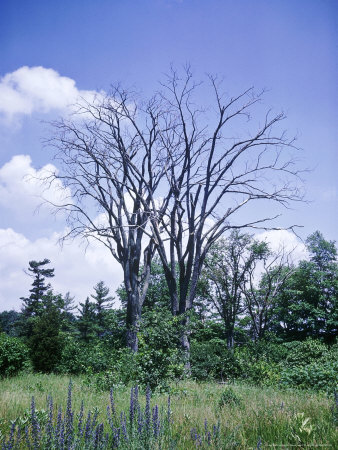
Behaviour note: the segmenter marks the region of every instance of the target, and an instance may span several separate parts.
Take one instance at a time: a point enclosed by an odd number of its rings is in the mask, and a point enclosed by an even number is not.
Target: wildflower
[[[40,436],[40,430],[38,422],[36,415],[35,404],[35,400],[33,395],[31,403],[31,417],[32,429],[33,443],[34,449],[35,449],[39,448]]]
[[[111,388],[110,391],[110,400],[111,412],[113,416],[114,418],[116,414],[115,407],[114,399],[113,394],[113,388]]]
[[[83,423],[84,407],[84,403],[82,399],[81,406],[79,415],[78,426],[78,432],[81,437],[83,434]]]

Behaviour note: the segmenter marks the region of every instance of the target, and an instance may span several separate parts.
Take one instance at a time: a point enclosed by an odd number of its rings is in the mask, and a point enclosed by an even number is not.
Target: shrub
[[[198,380],[217,379],[234,379],[240,375],[240,368],[239,363],[235,355],[227,349],[226,344],[224,340],[214,338],[209,341],[200,343],[195,341],[192,342],[191,349],[191,369],[192,377]]]
[[[48,373],[53,371],[61,357],[63,345],[63,339],[60,333],[60,326],[61,322],[60,313],[57,308],[51,305],[44,312],[41,316],[34,318],[32,330],[32,334],[28,341],[29,350],[34,370]]]
[[[241,398],[231,387],[227,387],[222,393],[218,403],[219,408],[223,408],[225,406],[240,406],[241,404]]]
[[[29,367],[29,360],[28,349],[22,342],[19,338],[11,337],[8,336],[4,333],[0,333],[0,376],[11,376],[17,374],[21,370]]]
[[[308,338],[304,341],[296,341],[285,343],[284,342],[283,347],[287,349],[287,352],[285,360],[285,364],[290,367],[297,366],[303,366],[326,359],[328,355],[328,350],[327,346],[320,341]]]
[[[104,343],[99,342],[89,343],[80,342],[69,335],[65,335],[63,339],[64,343],[63,349],[59,360],[54,370],[59,373],[70,374],[82,374],[86,373],[91,374],[102,372],[111,368],[112,363],[115,359],[115,355],[116,351],[112,350]]]
[[[320,390],[328,392],[333,392],[336,387],[337,389],[338,381],[338,361],[333,362],[327,362],[313,363],[308,365],[289,367],[281,371],[281,377],[280,382],[282,386],[290,387],[294,387],[302,389],[313,389],[318,391]]]

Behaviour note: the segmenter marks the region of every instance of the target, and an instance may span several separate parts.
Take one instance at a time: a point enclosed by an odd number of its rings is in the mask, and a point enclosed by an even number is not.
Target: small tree
[[[105,285],[103,281],[99,281],[94,287],[95,294],[90,296],[95,300],[95,309],[97,328],[96,332],[97,332],[98,337],[102,336],[105,330],[105,313],[107,309],[112,307],[114,298],[109,295],[109,288]]]
[[[91,300],[87,297],[85,302],[80,304],[81,308],[78,309],[80,313],[79,317],[77,321],[77,327],[80,333],[80,338],[87,343],[96,335],[96,326],[95,307],[95,303],[89,301]]]
[[[227,239],[219,239],[210,249],[205,260],[204,268],[202,272],[202,276],[205,281],[205,288],[204,293],[206,297],[216,310],[222,321],[223,321],[228,349],[232,348],[234,344],[234,332],[236,323],[240,314],[244,313],[244,301],[243,288],[250,277],[252,267],[268,253],[268,249],[266,243],[254,243],[253,237],[248,234],[241,234],[238,230],[234,230]]]
[[[272,252],[265,242],[254,242],[252,246],[253,254],[258,254],[259,258],[254,258],[248,269],[247,278],[241,287],[245,301],[245,309],[251,320],[251,328],[254,339],[259,339],[263,338],[271,323],[276,311],[278,304],[278,298],[285,285],[294,272],[294,268],[289,259],[291,252],[287,253],[283,248],[276,252]]]
[[[32,333],[28,340],[28,344],[30,352],[30,356],[35,370],[41,372],[52,372],[59,361],[62,353],[63,345],[63,340],[60,332],[62,320],[60,311],[53,301],[52,293],[50,296],[46,296],[43,309],[39,316],[33,319]]]

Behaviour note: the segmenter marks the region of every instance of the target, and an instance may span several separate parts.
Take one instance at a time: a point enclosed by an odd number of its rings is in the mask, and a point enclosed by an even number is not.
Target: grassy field
[[[187,381],[172,385],[170,398],[171,424],[163,433],[161,440],[147,444],[149,448],[191,449],[196,448],[269,448],[273,447],[296,448],[314,447],[337,448],[338,436],[333,413],[333,399],[323,395],[307,392],[285,391],[241,385],[226,386],[213,383],[199,384]],[[0,429],[3,436],[8,435],[12,420],[21,420],[28,415],[32,396],[34,396],[37,410],[47,410],[46,401],[48,395],[52,395],[56,411],[60,404],[65,411],[67,403],[67,392],[70,378],[61,376],[25,374],[17,377],[0,381]],[[80,377],[72,379],[72,406],[75,417],[79,413],[83,399],[85,413],[98,411],[98,422],[103,422],[104,428],[108,432],[107,406],[109,401],[109,392],[98,392]],[[114,390],[115,406],[118,418],[122,410],[128,414],[130,406],[130,388],[120,387]],[[154,394],[151,400],[152,406],[157,404],[163,417],[167,415],[168,405],[168,394]],[[120,444],[120,448],[147,448],[139,443],[134,443],[130,440]],[[140,408],[145,407],[145,394],[141,391],[139,396]],[[25,449],[25,443],[20,447]]]

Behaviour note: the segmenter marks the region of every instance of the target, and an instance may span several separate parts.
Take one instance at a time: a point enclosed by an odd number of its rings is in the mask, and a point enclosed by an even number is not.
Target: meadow
[[[174,449],[215,448],[221,449],[244,448],[298,448],[313,447],[334,448],[338,441],[337,424],[337,405],[332,397],[309,391],[283,390],[267,387],[262,388],[239,383],[228,385],[211,382],[199,383],[191,381],[182,381],[171,384],[168,392],[155,392],[147,405],[146,390],[123,386],[114,387],[111,399],[109,391],[98,391],[85,376],[72,377],[71,386],[71,399],[69,389],[70,377],[58,375],[22,374],[12,378],[2,379],[0,383],[0,428],[3,449],[22,448],[116,448],[142,449],[151,448]],[[21,433],[18,440],[17,431],[21,426]],[[53,417],[51,417],[51,397],[53,409]],[[34,401],[32,411],[32,396]]]

